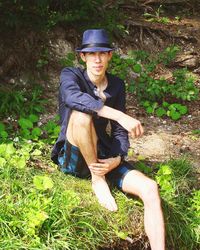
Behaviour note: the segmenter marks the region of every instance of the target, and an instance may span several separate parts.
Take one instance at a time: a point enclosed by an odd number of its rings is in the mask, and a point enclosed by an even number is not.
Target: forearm
[[[137,137],[143,134],[143,129],[140,122],[136,119],[133,118],[128,115],[127,115],[121,111],[117,110],[118,109],[111,108],[107,106],[103,106],[97,113],[99,116],[113,120],[117,122],[125,129],[129,132],[132,137]]]
[[[119,120],[122,116],[122,115],[126,115],[124,113],[120,111],[113,108],[109,107],[105,105],[99,110],[98,110],[97,114],[102,117],[113,120],[118,122]]]

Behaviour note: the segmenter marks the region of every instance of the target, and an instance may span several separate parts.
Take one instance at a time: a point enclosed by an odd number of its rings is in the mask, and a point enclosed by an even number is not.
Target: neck
[[[99,86],[104,82],[105,82],[105,79],[106,75],[105,74],[101,75],[95,75],[91,73],[91,72],[87,70],[87,73],[89,78],[92,82],[92,83],[98,87]]]

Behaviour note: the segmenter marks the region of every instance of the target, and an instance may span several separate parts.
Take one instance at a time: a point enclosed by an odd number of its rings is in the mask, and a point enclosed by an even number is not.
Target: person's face
[[[92,74],[96,76],[100,76],[105,75],[106,70],[109,62],[112,57],[112,53],[111,51],[109,52],[92,52],[80,53],[80,55],[82,59],[86,64],[87,70],[88,71]]]

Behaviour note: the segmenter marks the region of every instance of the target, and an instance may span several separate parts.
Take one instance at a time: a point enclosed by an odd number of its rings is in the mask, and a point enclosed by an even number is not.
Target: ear
[[[85,62],[86,62],[85,54],[81,52],[80,55],[81,59]]]
[[[112,51],[110,51],[108,52],[109,58],[109,62],[111,59],[113,54]]]

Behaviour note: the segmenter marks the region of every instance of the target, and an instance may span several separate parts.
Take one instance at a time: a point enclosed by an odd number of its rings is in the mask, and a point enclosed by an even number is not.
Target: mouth
[[[102,66],[95,66],[94,69],[96,70],[100,70],[104,67]]]

